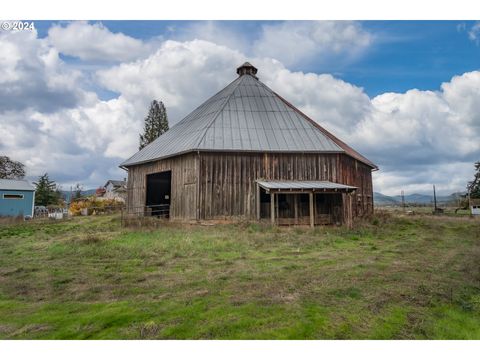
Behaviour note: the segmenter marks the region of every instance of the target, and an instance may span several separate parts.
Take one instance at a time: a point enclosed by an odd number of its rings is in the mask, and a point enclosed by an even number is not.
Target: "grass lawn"
[[[351,230],[340,227],[316,228],[272,228],[255,224],[204,226],[183,226],[171,224],[156,230],[121,229],[118,216],[79,217],[65,222],[25,223],[18,225],[0,225],[0,339],[131,339],[135,338],[190,339],[480,339],[480,220],[467,218],[393,215],[376,219]]]

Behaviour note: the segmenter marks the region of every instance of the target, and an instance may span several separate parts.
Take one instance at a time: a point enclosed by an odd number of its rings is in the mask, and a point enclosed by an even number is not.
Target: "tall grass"
[[[0,231],[0,338],[123,339],[137,338],[188,339],[434,339],[479,338],[480,311],[480,224],[476,219],[447,217],[411,216],[377,213],[373,217],[356,224],[353,230],[341,227],[287,228],[251,223],[209,226],[164,223],[160,228],[132,229],[121,227],[119,218],[114,216],[79,217],[67,222],[24,223],[1,226]]]

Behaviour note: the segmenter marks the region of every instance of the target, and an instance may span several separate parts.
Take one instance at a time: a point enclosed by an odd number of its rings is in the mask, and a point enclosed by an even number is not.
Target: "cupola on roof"
[[[245,62],[244,64],[237,68],[237,73],[239,76],[246,75],[251,75],[255,77],[255,76],[257,73],[258,69],[256,68],[248,62]]]

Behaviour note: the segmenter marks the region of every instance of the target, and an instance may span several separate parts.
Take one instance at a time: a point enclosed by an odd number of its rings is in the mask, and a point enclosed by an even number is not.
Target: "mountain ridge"
[[[379,205],[402,205],[402,195],[389,196],[378,192],[373,193],[374,200],[374,204]],[[428,195],[415,193],[413,194],[409,194],[404,196],[405,204],[419,204],[426,205],[433,204],[433,195]],[[461,193],[457,192],[449,195],[437,195],[437,204],[455,203],[458,199]]]

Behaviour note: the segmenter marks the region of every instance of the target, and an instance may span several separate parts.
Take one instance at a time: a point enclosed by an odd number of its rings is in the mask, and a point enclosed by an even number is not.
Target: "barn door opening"
[[[259,208],[260,212],[260,219],[269,219],[270,217],[270,204],[271,198],[269,193],[267,193],[265,189],[261,188],[259,190],[260,196],[260,200],[259,198],[260,204]]]
[[[146,188],[146,215],[169,218],[171,199],[171,171],[165,171],[163,172],[155,173],[147,175]]]

